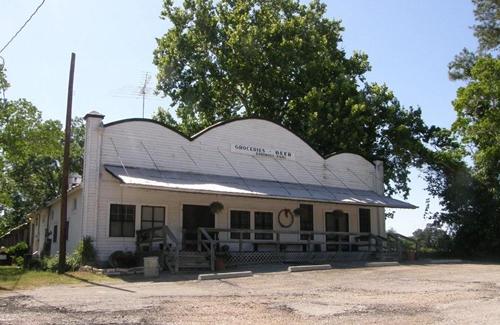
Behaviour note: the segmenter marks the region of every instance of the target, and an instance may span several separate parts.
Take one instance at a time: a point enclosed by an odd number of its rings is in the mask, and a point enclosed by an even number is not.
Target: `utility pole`
[[[67,101],[66,122],[65,129],[64,152],[62,178],[62,193],[61,204],[59,244],[59,258],[58,273],[62,275],[65,271],[66,265],[66,235],[67,231],[66,227],[67,213],[67,203],[68,181],[70,162],[70,156],[69,158],[70,151],[71,133],[72,111],[73,84],[74,78],[75,53],[71,53],[71,58],[69,78]]]

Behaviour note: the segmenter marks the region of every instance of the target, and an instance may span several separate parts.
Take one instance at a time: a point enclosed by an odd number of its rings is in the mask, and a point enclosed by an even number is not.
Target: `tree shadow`
[[[25,271],[14,268],[10,268],[12,269],[7,269],[0,270],[0,278],[9,280],[10,277],[15,279],[13,286],[11,288],[5,287],[7,286],[0,285],[0,291],[14,291],[16,288],[19,282],[24,274],[24,272]],[[12,274],[8,274],[10,270],[12,270],[15,272]]]
[[[70,278],[75,279],[82,282],[97,286],[108,288],[121,291],[132,293],[135,293],[135,291],[117,287],[108,284],[100,283],[96,282],[85,279],[71,274],[65,273],[63,275]]]

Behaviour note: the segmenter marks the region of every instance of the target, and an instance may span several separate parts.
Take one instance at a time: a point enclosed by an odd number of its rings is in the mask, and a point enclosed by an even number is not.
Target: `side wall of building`
[[[60,200],[57,200],[46,207],[31,214],[31,222],[34,226],[35,232],[31,234],[32,249],[33,253],[38,252],[38,255],[42,254],[46,241],[50,241],[50,255],[52,256],[58,253],[59,249],[60,233]],[[77,190],[68,194],[67,218],[69,227],[68,230],[68,239],[66,244],[67,254],[71,254],[75,249],[82,237],[82,224],[83,220],[82,216],[83,206],[81,190]],[[54,235],[54,230],[57,226],[57,241],[53,243]]]

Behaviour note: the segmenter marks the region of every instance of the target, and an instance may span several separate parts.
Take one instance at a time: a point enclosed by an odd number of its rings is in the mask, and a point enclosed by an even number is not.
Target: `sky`
[[[75,1],[47,0],[25,28],[1,55],[4,59],[11,88],[5,94],[10,99],[27,98],[43,112],[43,118],[64,120],[65,115],[70,54],[76,52],[76,61],[73,106],[73,115],[82,116],[94,109],[104,114],[106,122],[133,117],[142,117],[142,97],[138,94],[147,74],[153,77],[148,83],[149,90],[145,102],[145,117],[150,117],[158,106],[169,107],[170,100],[153,95],[156,68],[152,62],[157,39],[168,30],[170,23],[160,19],[162,0],[97,0]],[[387,84],[404,106],[421,107],[425,123],[449,128],[456,116],[451,103],[460,84],[448,80],[447,65],[464,46],[474,50],[477,46],[470,26],[474,25],[473,8],[471,0],[426,0],[412,1],[390,0],[327,0],[327,17],[342,21],[344,29],[342,46],[349,54],[356,50],[368,54],[372,69],[367,75],[368,81]],[[419,172],[412,168],[409,202],[420,207],[415,210],[397,210],[394,219],[387,220],[387,227],[409,236],[415,229],[424,227],[430,221],[423,217],[428,195],[424,189],[426,185]],[[4,45],[39,5],[42,0],[0,0],[0,48]],[[436,199],[430,199],[430,211],[439,211],[439,204]]]

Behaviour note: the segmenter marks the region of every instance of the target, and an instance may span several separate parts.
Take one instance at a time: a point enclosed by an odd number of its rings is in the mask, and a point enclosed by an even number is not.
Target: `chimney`
[[[72,188],[77,186],[80,185],[80,184],[82,180],[82,176],[77,173],[72,172],[72,173],[69,174],[68,179],[68,189],[72,189]]]
[[[97,213],[99,193],[99,180],[101,159],[100,155],[101,151],[101,147],[104,115],[93,111],[83,117],[86,123],[85,132],[84,158],[83,175],[83,224],[82,235],[91,237],[96,239],[97,227]]]

